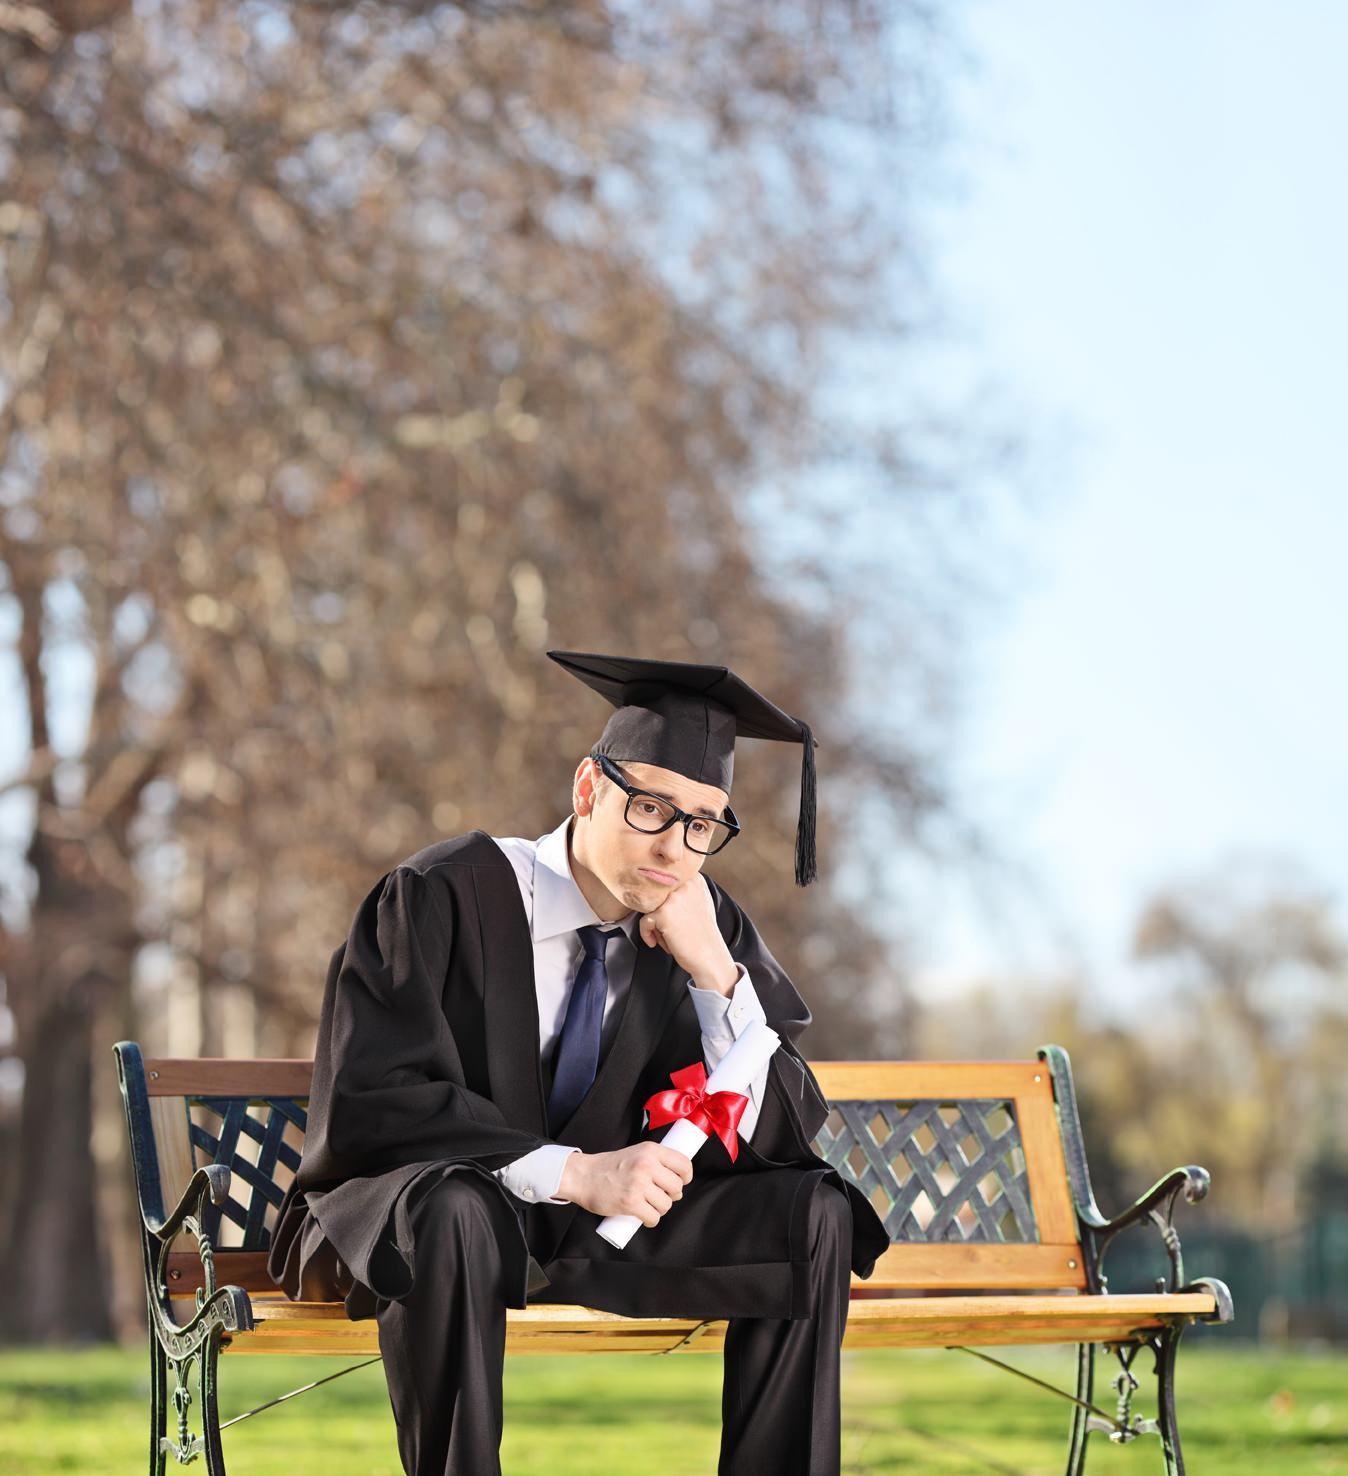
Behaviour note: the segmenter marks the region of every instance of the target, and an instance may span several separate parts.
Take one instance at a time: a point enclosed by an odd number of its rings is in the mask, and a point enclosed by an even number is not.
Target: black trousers
[[[415,1236],[416,1283],[404,1299],[378,1303],[378,1334],[404,1468],[409,1476],[499,1476],[503,1412],[502,1384],[506,1323],[500,1244],[517,1227],[502,1220],[512,1213],[492,1187],[470,1174],[455,1174],[436,1180],[408,1209]],[[810,1198],[808,1225],[812,1315],[803,1319],[730,1318],[724,1352],[721,1443],[718,1476],[837,1476],[840,1468],[840,1350],[848,1309],[852,1220],[848,1198],[832,1184],[819,1182]],[[659,1398],[658,1378],[653,1368],[651,1399]]]

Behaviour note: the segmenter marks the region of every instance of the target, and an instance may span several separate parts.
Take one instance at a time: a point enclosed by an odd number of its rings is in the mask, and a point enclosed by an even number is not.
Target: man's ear
[[[588,756],[579,763],[573,782],[573,807],[578,815],[588,814],[593,808],[596,798],[596,787],[595,780],[597,765]]]

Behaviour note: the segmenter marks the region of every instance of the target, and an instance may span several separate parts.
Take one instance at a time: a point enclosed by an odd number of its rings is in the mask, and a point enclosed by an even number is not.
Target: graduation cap
[[[725,666],[555,650],[546,655],[614,705],[615,709],[590,755],[605,755],[614,760],[650,763],[730,793],[735,739],[749,737],[795,742],[803,744],[800,809],[796,836],[795,881],[803,887],[816,879],[815,834],[816,810],[814,739],[808,724],[783,712]]]

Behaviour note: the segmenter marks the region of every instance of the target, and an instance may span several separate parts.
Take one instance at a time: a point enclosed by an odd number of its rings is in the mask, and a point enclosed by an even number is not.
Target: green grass
[[[721,1359],[714,1354],[660,1359],[622,1354],[508,1359],[503,1464],[508,1476],[612,1476],[657,1470],[664,1476],[715,1472],[718,1439]],[[892,1351],[847,1353],[844,1365],[844,1471],[875,1473],[1013,1473],[1017,1476],[1056,1476],[1062,1469],[1068,1406],[960,1353]],[[1180,1349],[1179,1410],[1190,1476],[1317,1476],[1348,1472],[1348,1357],[1218,1349],[1210,1344]],[[56,1472],[133,1473],[147,1470],[146,1359],[139,1351],[26,1349],[0,1351],[0,1470],[9,1476]],[[225,1452],[231,1476],[402,1476],[381,1368],[376,1364],[225,1431]],[[222,1419],[340,1367],[342,1359],[226,1356],[221,1362]],[[1154,1435],[1119,1448],[1095,1435],[1087,1464],[1092,1476],[1162,1471]],[[1070,1377],[1068,1349],[1007,1350],[1007,1360],[1064,1386]],[[1138,1412],[1150,1415],[1148,1376],[1144,1374]],[[1111,1407],[1107,1383],[1096,1402]]]

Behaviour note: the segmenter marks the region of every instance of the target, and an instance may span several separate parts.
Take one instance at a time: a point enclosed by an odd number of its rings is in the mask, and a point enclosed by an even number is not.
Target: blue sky
[[[1173,876],[1220,866],[1243,853],[1279,856],[1333,892],[1348,924],[1348,714],[1342,646],[1348,627],[1348,470],[1343,411],[1348,315],[1348,210],[1343,183],[1348,124],[1348,5],[1142,2],[1110,8],[1041,0],[962,5],[961,33],[974,61],[953,89],[949,182],[926,206],[928,248],[958,331],[943,353],[946,373],[1001,381],[1044,448],[1038,509],[1003,526],[1018,567],[1016,595],[976,643],[958,765],[967,798],[1039,879],[1039,900],[1005,898],[997,916],[948,876],[934,883],[937,923],[924,943],[924,979],[933,990],[974,972],[1045,970],[1079,957],[1122,992],[1129,927],[1144,892]]]

